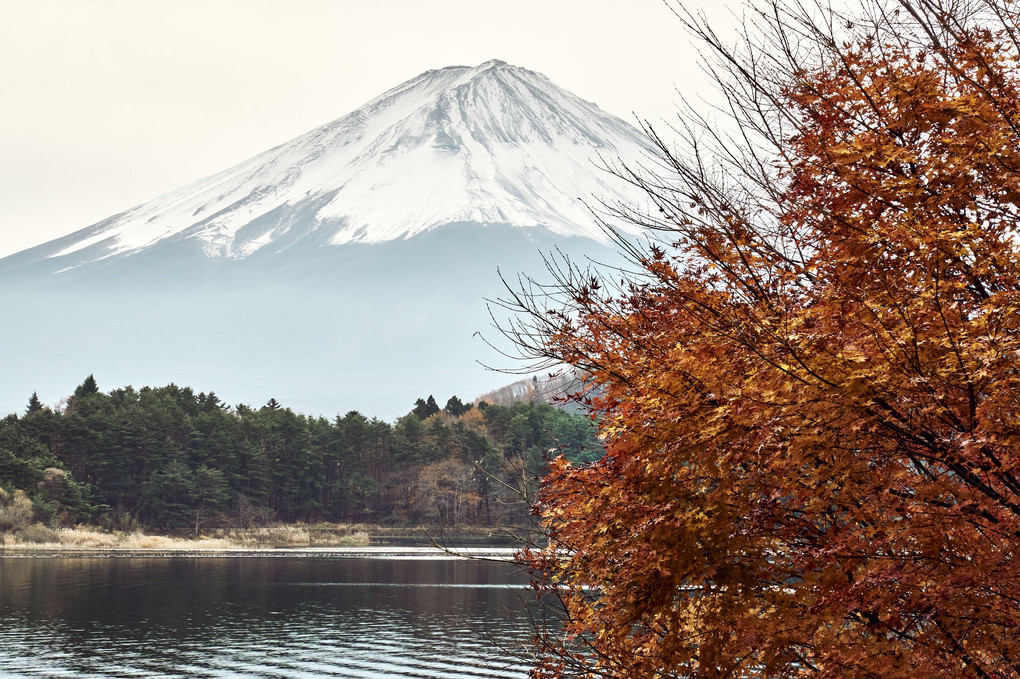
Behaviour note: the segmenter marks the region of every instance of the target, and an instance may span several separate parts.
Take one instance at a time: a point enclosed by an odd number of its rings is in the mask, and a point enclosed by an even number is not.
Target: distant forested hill
[[[187,532],[228,525],[247,528],[266,522],[322,521],[391,524],[473,524],[512,525],[525,522],[529,507],[512,489],[533,486],[548,457],[562,453],[575,460],[594,459],[602,454],[589,419],[539,402],[466,405],[453,396],[442,409],[433,398],[419,399],[413,410],[392,424],[351,411],[332,420],[298,414],[272,400],[260,408],[225,405],[214,393],[196,393],[189,387],[119,388],[104,394],[90,375],[58,411],[43,407],[33,394],[24,415],[12,414],[0,421],[0,533],[14,529],[18,522],[38,520],[53,526],[86,522],[111,528]]]

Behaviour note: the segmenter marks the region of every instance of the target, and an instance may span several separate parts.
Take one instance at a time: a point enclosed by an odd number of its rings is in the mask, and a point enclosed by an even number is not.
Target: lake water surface
[[[278,677],[282,678],[349,677],[519,678],[527,676],[526,654],[532,634],[525,577],[510,564],[372,551],[275,555],[257,554],[223,556],[0,557],[0,677]]]

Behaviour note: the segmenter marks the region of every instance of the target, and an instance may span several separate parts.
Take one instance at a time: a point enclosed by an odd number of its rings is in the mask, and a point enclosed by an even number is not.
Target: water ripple
[[[70,679],[126,678],[253,678],[314,679],[319,677],[457,679],[523,679],[529,668],[515,651],[533,636],[519,580],[499,565],[432,561],[411,564],[374,559],[368,564],[352,559],[324,562],[300,558],[282,560],[274,557],[269,564],[248,557],[229,564],[214,560],[123,559],[80,561],[69,560],[0,561],[0,678],[63,677]]]

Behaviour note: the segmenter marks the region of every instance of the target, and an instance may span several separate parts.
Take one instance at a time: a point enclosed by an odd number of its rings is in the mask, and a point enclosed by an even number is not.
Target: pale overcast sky
[[[695,95],[703,84],[693,47],[663,0],[289,0],[0,0],[0,256],[70,233],[189,182],[221,170],[345,114],[384,91],[429,69],[479,63],[496,58],[543,73],[561,86],[621,117],[659,120],[672,116],[678,89]],[[729,11],[717,2],[713,14],[730,21]]]

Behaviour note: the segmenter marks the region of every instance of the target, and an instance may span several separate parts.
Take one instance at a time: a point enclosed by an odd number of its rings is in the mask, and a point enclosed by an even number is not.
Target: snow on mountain
[[[586,204],[622,202],[633,204],[640,199],[627,184],[599,169],[603,162],[639,162],[648,155],[648,142],[635,127],[560,88],[538,73],[494,60],[473,68],[460,66],[429,71],[385,93],[351,113],[225,171],[193,183],[64,238],[44,253],[53,259],[76,254],[72,265],[137,252],[168,242],[190,242],[211,259],[241,259],[259,251],[275,253],[303,240],[323,245],[375,243],[408,238],[445,224],[468,222],[544,228],[558,235],[605,239]]]
[[[604,163],[645,161],[650,148],[640,131],[530,71],[493,60],[474,68],[454,67],[429,71],[381,95],[358,110],[243,163],[69,235],[0,260],[0,351],[12,359],[0,365],[0,415],[20,409],[33,391],[49,403],[67,394],[91,372],[106,387],[176,383],[214,391],[229,402],[263,403],[271,397],[301,412],[330,415],[354,408],[389,419],[407,412],[419,396],[470,398],[505,384],[507,377],[483,367],[507,363],[487,342],[513,352],[495,327],[486,300],[506,295],[502,280],[545,271],[542,251],[610,263],[619,255],[607,242],[585,202],[641,204],[630,185],[599,168]]]

